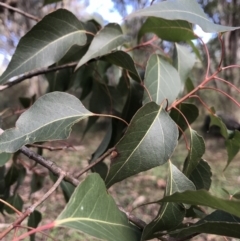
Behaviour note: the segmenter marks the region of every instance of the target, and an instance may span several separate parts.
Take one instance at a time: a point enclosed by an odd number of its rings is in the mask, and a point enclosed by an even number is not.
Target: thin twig
[[[115,150],[115,147],[114,147],[110,149],[92,163],[87,166],[87,167],[82,170],[80,170],[82,171],[75,176],[78,178],[93,167],[94,166],[101,162],[102,161],[108,156]]]
[[[133,47],[126,50],[125,51],[125,52],[129,52],[135,49],[137,49],[148,45],[152,45],[150,44],[155,41],[156,39],[157,41],[157,36],[153,36],[153,38],[146,42],[145,42]]]
[[[197,95],[192,95],[188,98],[197,98],[201,103],[208,111],[210,114],[214,114],[212,111],[204,101]]]
[[[209,74],[210,66],[210,55],[208,49],[206,45],[200,37],[199,38],[200,42],[201,41],[206,52],[207,58],[207,69],[205,77],[205,79],[207,79]]]
[[[235,85],[230,82],[225,80],[225,79],[220,78],[216,76],[215,79],[216,79],[225,83],[231,87],[233,88],[240,93],[240,89],[235,86]]]
[[[23,11],[17,8],[15,8],[9,5],[4,3],[0,3],[0,7],[1,6],[5,8],[9,9],[22,15],[33,20],[38,22],[39,20],[40,22],[40,18],[37,17]]]
[[[75,178],[72,176],[72,174],[65,172],[53,162],[49,160],[46,159],[40,155],[36,153],[28,148],[24,146],[21,149],[20,147],[20,152],[22,153],[31,159],[35,161],[45,167],[53,173],[58,176],[62,173],[64,172],[64,179],[69,182],[76,186],[79,184],[79,181]]]
[[[219,89],[211,87],[203,87],[200,89],[205,89],[214,90],[220,93],[221,93],[227,97],[231,100],[239,107],[240,107],[240,103],[235,100],[235,99],[225,92]]]
[[[23,214],[17,209],[13,206],[4,200],[0,198],[0,202],[7,206],[14,211],[19,215]]]
[[[218,70],[219,68],[220,70],[222,65],[225,52],[224,51],[224,43],[221,37],[222,37],[222,36],[221,32],[219,35],[218,33],[218,38],[221,45],[221,49],[222,53],[221,54],[221,58],[218,66]]]
[[[56,189],[58,187],[65,176],[65,174],[63,171],[62,174],[61,172],[57,181],[56,181],[52,187],[53,188],[50,188],[48,192],[43,195],[41,199],[34,204],[32,205],[28,208],[26,210],[19,218],[8,227],[5,231],[0,234],[0,240],[4,237],[12,230],[17,226],[27,217],[34,211],[37,206],[38,206],[50,196]]]
[[[61,147],[56,147],[48,146],[37,144],[31,144],[28,146],[35,147],[45,149],[51,151],[55,151],[64,150],[69,148],[73,146],[69,145]]]
[[[129,220],[138,227],[142,229],[144,229],[146,225],[146,223],[140,219],[133,215],[129,212],[128,212],[122,208],[122,207],[118,205],[119,210],[125,213]]]
[[[1,91],[19,83],[26,79],[43,74],[44,74],[67,68],[72,68],[76,66],[77,64],[75,61],[74,63],[70,63],[58,66],[57,66],[50,68],[45,68],[35,71],[29,73],[19,77],[12,81],[7,83],[6,85],[0,87],[0,91]]]
[[[54,184],[49,190],[48,192],[43,195],[41,199],[40,199],[34,204],[30,207],[32,211],[33,212],[37,206],[38,206],[50,196],[56,189],[60,184],[62,180],[63,180],[65,176],[65,172],[64,172],[60,173],[60,174],[57,180]]]

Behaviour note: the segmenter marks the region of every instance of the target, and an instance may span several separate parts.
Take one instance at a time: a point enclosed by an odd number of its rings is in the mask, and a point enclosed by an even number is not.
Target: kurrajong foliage
[[[206,45],[202,43],[207,57],[206,74],[198,85],[190,78],[200,45],[194,45],[191,41],[198,38],[193,31],[194,24],[199,25],[205,32],[218,33],[221,46],[224,32],[236,30],[238,28],[217,25],[210,21],[196,1],[190,0],[176,0],[157,3],[128,15],[127,20],[140,17],[144,18],[144,23],[138,31],[138,44],[132,47],[132,40],[125,34],[122,26],[113,22],[103,26],[94,20],[82,22],[69,10],[59,9],[47,15],[22,37],[6,70],[0,78],[1,91],[33,76],[44,74],[49,84],[48,92],[38,98],[21,98],[20,103],[27,109],[18,119],[14,128],[4,130],[0,136],[0,194],[2,199],[21,211],[24,204],[18,190],[26,175],[26,168],[18,159],[21,152],[50,170],[52,181],[60,180],[59,184],[63,191],[67,204],[56,220],[47,226],[41,226],[30,233],[59,226],[75,229],[100,239],[112,241],[137,241],[155,238],[170,240],[186,240],[201,233],[209,233],[240,238],[240,201],[222,199],[209,193],[211,182],[211,168],[203,157],[205,150],[204,138],[190,127],[198,116],[198,107],[189,100],[195,97],[212,116],[212,123],[219,126],[226,141],[229,165],[239,150],[240,131],[228,131],[223,123],[198,95],[198,91],[210,88],[206,85],[219,78],[218,74],[230,67],[222,65],[223,53],[219,61],[219,67],[210,75],[210,58]],[[39,146],[37,154],[28,148],[35,143],[67,139],[74,124],[83,119],[88,119],[85,133],[94,125],[100,116],[110,117],[106,134],[90,161],[88,166],[75,177],[42,157],[42,150]],[[126,212],[116,204],[107,189],[120,181],[166,163],[169,167],[165,196],[154,202],[160,205],[157,216],[147,224]],[[185,140],[188,154],[183,162],[181,171],[170,161],[180,138]],[[17,222],[0,237],[2,238],[18,225],[31,213],[27,225],[36,228],[41,220],[41,213],[28,208]],[[31,193],[41,189],[43,184],[43,179],[35,173],[31,185]],[[175,48],[173,53],[167,54],[160,46],[162,39]],[[0,211],[12,213],[13,210],[0,202]],[[139,49],[147,52],[140,61],[136,56]],[[212,212],[203,212],[199,205],[216,209]],[[87,172],[84,180],[79,184],[78,177]],[[4,166],[11,158],[13,162],[9,168]],[[227,96],[225,92],[212,87],[212,91],[217,91]],[[87,109],[81,102],[88,99]],[[185,216],[190,220],[190,224],[185,222]],[[239,106],[238,102],[229,96],[230,100],[234,101]],[[110,156],[110,163],[105,161]],[[81,89],[80,94],[74,90]],[[57,174],[65,180],[58,179]],[[45,1],[46,4],[55,1]],[[152,49],[150,55],[148,46]],[[48,200],[46,196],[42,201]]]

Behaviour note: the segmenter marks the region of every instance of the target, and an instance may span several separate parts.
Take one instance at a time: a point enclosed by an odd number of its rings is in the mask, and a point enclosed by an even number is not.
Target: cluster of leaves
[[[25,177],[26,171],[17,161],[17,157],[23,146],[35,143],[68,138],[73,124],[88,117],[85,133],[94,125],[100,116],[112,117],[104,138],[89,162],[92,172],[75,190],[70,179],[65,178],[61,185],[68,203],[65,208],[55,221],[53,226],[62,226],[72,228],[104,240],[124,240],[128,241],[169,238],[173,240],[184,240],[201,233],[211,233],[240,238],[240,215],[239,202],[234,200],[225,200],[211,195],[208,191],[211,185],[211,171],[207,161],[202,158],[205,151],[204,139],[189,126],[198,118],[198,108],[193,104],[185,101],[189,98],[196,97],[205,105],[195,92],[205,88],[207,83],[214,79],[223,68],[220,64],[214,75],[208,76],[209,68],[208,62],[206,77],[199,86],[194,86],[189,76],[195,61],[194,50],[198,55],[198,50],[190,41],[198,37],[193,33],[193,24],[198,24],[204,31],[218,33],[235,30],[236,28],[217,25],[209,20],[195,0],[176,0],[157,3],[131,14],[128,18],[139,17],[148,17],[139,31],[138,40],[147,33],[153,33],[160,39],[174,43],[174,53],[172,57],[167,56],[157,50],[148,58],[143,77],[137,67],[137,61],[129,53],[129,37],[124,34],[120,25],[112,23],[102,27],[95,21],[81,22],[69,11],[60,9],[47,15],[32,28],[20,41],[9,65],[0,78],[2,89],[9,87],[31,76],[44,73],[49,84],[48,93],[39,98],[29,107],[34,100],[20,100],[29,108],[18,118],[15,128],[5,130],[0,136],[1,183],[0,190],[2,198],[21,211],[23,202],[17,193],[17,189]],[[114,200],[107,192],[107,188],[127,178],[166,163],[170,166],[164,198],[156,201],[160,206],[158,214],[150,223],[144,225],[131,219],[119,209]],[[212,123],[220,126],[222,135],[226,138],[229,156],[228,165],[239,150],[239,131],[229,133],[220,119],[213,114]],[[179,170],[170,160],[180,137],[185,138],[189,152],[184,162],[183,170]],[[32,184],[32,191],[36,191],[41,185],[41,178],[36,174]],[[35,212],[36,218],[29,218],[29,225],[35,227],[41,219],[39,212]],[[111,150],[111,164],[107,165],[101,157]],[[10,159],[10,153],[14,153],[12,166],[7,171],[4,164]],[[199,205],[210,207],[217,210],[209,214],[203,212]],[[81,88],[81,94],[77,96],[69,95],[66,91]],[[199,220],[191,225],[183,221],[185,217]],[[82,103],[88,97],[89,105],[87,109]],[[10,196],[10,187],[15,184],[14,194]],[[184,133],[185,129],[190,132],[189,141]],[[1,203],[1,211],[10,210]],[[138,47],[144,47],[147,43],[139,43]],[[14,79],[10,79],[20,75],[24,75]]]

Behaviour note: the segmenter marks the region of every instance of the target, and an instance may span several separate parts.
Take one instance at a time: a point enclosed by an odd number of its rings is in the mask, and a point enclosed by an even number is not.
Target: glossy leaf
[[[179,73],[182,84],[183,88],[184,87],[186,80],[196,61],[195,56],[188,48],[179,44],[175,43],[175,52],[174,65],[178,72]]]
[[[6,200],[8,204],[12,205],[14,207],[19,211],[21,212],[22,210],[23,205],[23,201],[21,197],[17,194],[16,194],[12,196],[11,196]],[[5,209],[7,213],[12,214],[16,213],[15,212],[13,209],[8,206],[5,205]]]
[[[135,80],[140,83],[141,82],[142,82],[141,78],[138,73],[135,66],[133,59],[130,56],[130,55],[123,51],[118,51],[111,53],[101,58],[101,60],[103,60],[115,65],[119,66],[128,71],[131,78]]]
[[[150,102],[143,106],[134,116],[123,138],[117,143],[116,148],[117,156],[111,160],[111,166],[107,177],[105,181],[107,187],[109,187],[115,183],[141,172],[163,164],[168,161],[174,150],[177,144],[178,132],[177,128],[175,124],[164,109],[153,102]]]
[[[89,48],[87,52],[79,62],[76,68],[77,69],[91,59],[105,55],[109,53],[114,49],[121,45],[126,41],[126,37],[123,34],[120,26],[117,24],[110,23],[98,32],[92,41]]]
[[[187,123],[186,122],[186,118],[190,125],[196,120],[199,114],[199,111],[195,104],[188,103],[182,103],[178,105],[178,110],[174,109],[171,110],[170,116],[181,129],[180,131],[179,129],[179,137],[181,137],[182,133],[182,131],[185,131],[188,127]]]
[[[81,23],[72,13],[64,9],[60,9],[46,16],[39,22],[23,37],[22,37],[12,58],[12,59],[7,68],[0,78],[0,84],[6,83],[8,79],[14,76],[19,75],[37,68],[46,67],[53,64],[60,60],[73,44],[81,45],[85,45],[86,41],[86,35]]]
[[[191,141],[190,150],[188,154],[188,156],[184,164],[184,174],[189,177],[189,176],[196,167],[201,159],[203,155],[205,152],[205,145],[203,137],[198,134],[197,132],[192,129],[190,129],[190,135]]]
[[[202,189],[209,190],[211,185],[211,180],[212,174],[211,169],[208,163],[202,159],[198,162],[197,166],[192,170],[192,171],[189,176],[189,178],[194,184],[195,185],[197,190],[200,189]]]
[[[163,40],[177,42],[189,40],[197,38],[192,29],[192,25],[188,22],[187,21],[175,20],[168,20],[160,18],[152,17],[148,17],[146,21],[144,23],[139,31],[138,35],[138,39],[139,39],[146,33],[153,33]]]
[[[87,39],[86,43],[84,46],[74,45],[70,48],[64,56],[58,61],[58,65],[75,62],[80,60],[86,53],[92,40],[94,36],[97,32],[97,29],[95,25],[90,21],[84,23],[82,23],[84,28],[88,34],[86,35]]]
[[[216,24],[209,20],[209,19],[200,6],[197,1],[187,0],[177,0],[173,1],[165,1],[158,3],[152,5],[146,8],[137,11],[129,15],[128,18],[137,17],[156,17],[171,20],[184,20],[189,22],[195,24],[199,25],[203,30],[203,31],[212,33],[219,32],[231,31],[239,28],[233,27],[223,26]]]
[[[240,217],[240,201],[222,199],[211,195],[208,191],[204,190],[198,190],[196,191],[187,191],[180,193],[174,193],[173,195],[164,197],[161,201],[162,202],[179,202],[187,204],[196,205],[200,205],[204,206],[209,207],[227,212],[230,214]]]
[[[144,104],[151,101],[155,101],[156,103],[161,104],[166,98],[170,105],[177,97],[181,89],[181,81],[178,73],[174,67],[164,60],[157,54],[153,54],[148,61],[146,68],[145,78],[144,83],[148,91],[149,92],[145,91],[143,101]]]
[[[185,237],[190,236],[193,234],[202,233],[214,234],[218,235],[231,237],[240,238],[240,219],[235,216],[232,215],[222,211],[217,210],[212,213],[204,218],[200,220],[196,223],[191,225],[188,227],[171,232],[170,231],[170,236],[174,235],[175,238],[181,238]]]
[[[141,233],[136,227],[130,224],[125,214],[120,211],[111,196],[107,192],[103,181],[98,174],[91,174],[76,188],[67,205],[55,222],[56,226],[66,227],[75,229],[78,231],[84,232],[90,235],[104,240],[115,241],[139,241]]]
[[[68,138],[73,124],[93,114],[86,109],[77,98],[69,94],[60,92],[52,92],[41,97],[26,111],[22,114],[16,123],[16,127],[5,131],[0,136],[0,152],[15,152],[24,145],[36,142],[49,140],[64,139]]]
[[[36,228],[41,221],[42,217],[42,215],[39,211],[35,210],[30,214],[30,215],[28,219],[28,223],[27,226],[29,227]],[[30,235],[30,241],[35,241],[35,234],[31,234],[33,235]]]
[[[182,222],[185,215],[185,210],[180,204],[176,203],[163,203],[156,218],[145,227],[142,237],[142,241],[153,237],[154,233],[172,229],[178,226]],[[196,190],[194,184],[175,166],[169,161],[169,168],[168,179],[166,188],[165,195],[171,195],[176,192],[180,192],[188,190]]]
[[[226,169],[233,159],[237,154],[239,152],[240,148],[240,133],[239,131],[235,131],[234,134],[235,135],[231,138],[226,140],[226,147],[228,155],[228,159],[227,164],[224,170],[226,170]]]

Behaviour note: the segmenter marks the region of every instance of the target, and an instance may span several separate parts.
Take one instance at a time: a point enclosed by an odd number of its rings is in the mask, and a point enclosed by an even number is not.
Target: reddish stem
[[[225,92],[219,89],[211,87],[201,87],[201,89],[207,89],[214,90],[220,93],[221,93],[230,99],[239,107],[240,107],[240,103],[239,103],[233,98]]]
[[[236,87],[236,86],[228,81],[226,81],[226,80],[219,77],[216,77],[214,78],[225,83],[232,87],[240,93],[240,89]]]
[[[207,58],[207,69],[205,77],[205,79],[207,79],[209,74],[210,66],[210,57],[208,49],[206,45],[200,37],[199,38],[200,42],[201,41],[206,52]]]
[[[149,45],[153,42],[159,37],[155,36],[153,38],[146,42],[145,42],[133,47],[126,50],[124,51],[127,52],[132,51],[132,50],[143,47]]]
[[[231,68],[240,68],[240,65],[228,65],[230,66],[222,67],[221,70],[225,70]]]
[[[197,98],[208,111],[212,114],[214,114],[204,101],[197,95],[193,95],[188,98]]]
[[[181,127],[177,125],[179,130],[180,130],[183,136],[186,146],[186,147],[190,152],[190,148],[188,144],[187,138],[184,132]]]
[[[221,32],[218,36],[219,41],[221,45],[221,48],[222,52],[221,57],[218,67],[218,69],[221,69],[222,64],[225,52],[224,54],[224,43],[221,37],[221,35],[222,37]]]

